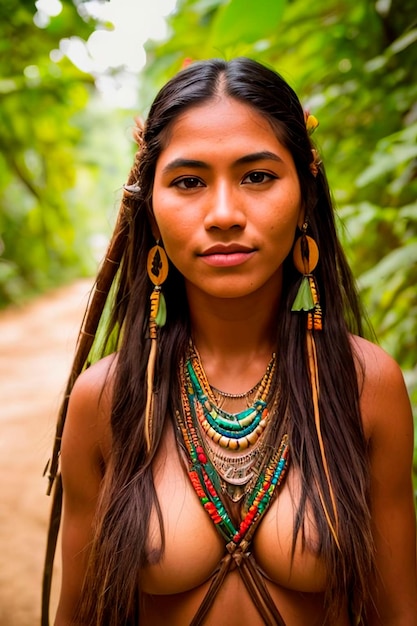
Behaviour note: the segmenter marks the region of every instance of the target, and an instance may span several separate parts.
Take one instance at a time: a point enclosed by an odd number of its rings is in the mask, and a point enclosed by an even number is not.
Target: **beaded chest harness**
[[[256,444],[266,426],[269,415],[267,404],[275,368],[275,358],[271,362],[260,384],[253,405],[237,414],[228,413],[216,405],[205,375],[195,351],[191,351],[188,358],[181,367],[182,412],[176,411],[177,421],[187,456],[190,480],[202,505],[227,543],[228,551],[233,552],[238,545],[245,551],[252,538],[255,528],[270,504],[276,490],[284,478],[289,462],[288,436],[284,435],[279,446],[259,468],[256,462],[256,471],[248,472],[245,467],[239,469],[239,461],[231,464],[227,470],[227,457],[223,457],[223,468],[219,462],[212,463],[213,455],[203,441],[202,433],[223,448],[237,451],[246,449]],[[240,523],[235,526],[221,498],[222,487],[219,473],[227,481],[247,482],[249,475],[251,488],[242,502]],[[252,453],[248,451],[241,466],[246,463],[251,466]]]

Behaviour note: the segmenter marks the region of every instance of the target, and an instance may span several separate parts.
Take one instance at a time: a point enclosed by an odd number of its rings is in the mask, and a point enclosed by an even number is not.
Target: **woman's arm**
[[[371,472],[371,509],[373,530],[376,549],[376,576],[373,595],[376,607],[371,608],[370,626],[417,626],[416,522],[412,478],[413,438],[414,429],[410,404],[400,367],[384,352],[366,341],[361,343],[360,349],[363,353],[365,368],[363,390],[361,401],[365,429],[369,436]]]
[[[92,526],[106,457],[108,453],[110,437],[109,433],[110,393],[106,384],[112,357],[108,357],[87,370],[78,379],[71,394],[63,436],[61,452],[61,465],[64,493],[64,501],[62,531],[62,577],[60,598],[55,622],[55,626],[68,626],[74,623],[75,612],[79,600],[88,558],[88,549],[92,536]]]

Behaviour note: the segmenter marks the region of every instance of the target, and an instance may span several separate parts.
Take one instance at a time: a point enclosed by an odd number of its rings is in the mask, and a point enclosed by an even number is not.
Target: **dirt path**
[[[76,337],[92,281],[81,281],[71,286],[61,289],[39,299],[24,308],[0,312],[0,626],[38,626],[40,622],[40,595],[46,531],[51,500],[46,495],[47,480],[41,475],[51,452],[56,416],[74,350]],[[52,604],[56,604],[56,588],[54,588]]]

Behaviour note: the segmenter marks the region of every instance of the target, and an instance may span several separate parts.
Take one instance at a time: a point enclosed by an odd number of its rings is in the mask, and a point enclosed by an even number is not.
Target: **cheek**
[[[181,260],[182,256],[190,237],[185,226],[181,221],[180,217],[175,211],[171,211],[166,205],[160,205],[156,202],[154,205],[154,213],[155,221],[157,225],[162,243],[167,254],[171,262],[175,265],[181,264]],[[161,210],[158,210],[161,206],[165,207]]]
[[[162,216],[161,219],[157,221],[162,240],[166,249],[167,253],[171,253],[177,255],[181,255],[181,252],[187,248],[193,233],[189,230],[188,225],[184,224],[178,219],[172,216]]]
[[[153,208],[156,223],[167,251],[172,250],[173,253],[177,254],[190,243],[198,229],[199,223],[198,217],[196,211],[187,211],[185,207],[180,204],[168,200],[164,200],[163,194],[158,193],[154,199]]]
[[[298,225],[300,221],[301,210],[294,208],[294,210],[284,214],[278,210],[275,216],[270,217],[270,218],[266,225],[266,229],[269,230],[270,234],[278,240],[288,240],[288,238],[294,239]]]
[[[297,224],[299,220],[297,211],[285,218],[281,214],[281,220],[275,223],[269,224],[268,230],[269,234],[268,236],[271,254],[274,256],[277,255],[282,262],[291,252],[294,242],[297,237]]]
[[[154,218],[163,241],[167,241],[173,237],[176,233],[175,225],[178,221],[176,215],[170,208],[166,201],[164,201],[163,194],[155,192],[153,198],[152,206]]]

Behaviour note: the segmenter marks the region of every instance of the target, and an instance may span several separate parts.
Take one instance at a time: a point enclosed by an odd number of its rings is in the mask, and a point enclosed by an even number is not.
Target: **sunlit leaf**
[[[253,3],[246,0],[229,0],[218,12],[213,22],[211,37],[212,45],[222,51],[229,46],[240,42],[248,44],[267,38],[272,33],[277,30],[284,11],[286,0],[257,0]]]
[[[388,254],[370,270],[358,278],[359,285],[363,288],[370,287],[377,283],[382,283],[387,280],[387,277],[403,270],[413,264],[417,267],[417,239],[408,242],[406,246],[393,250]]]

